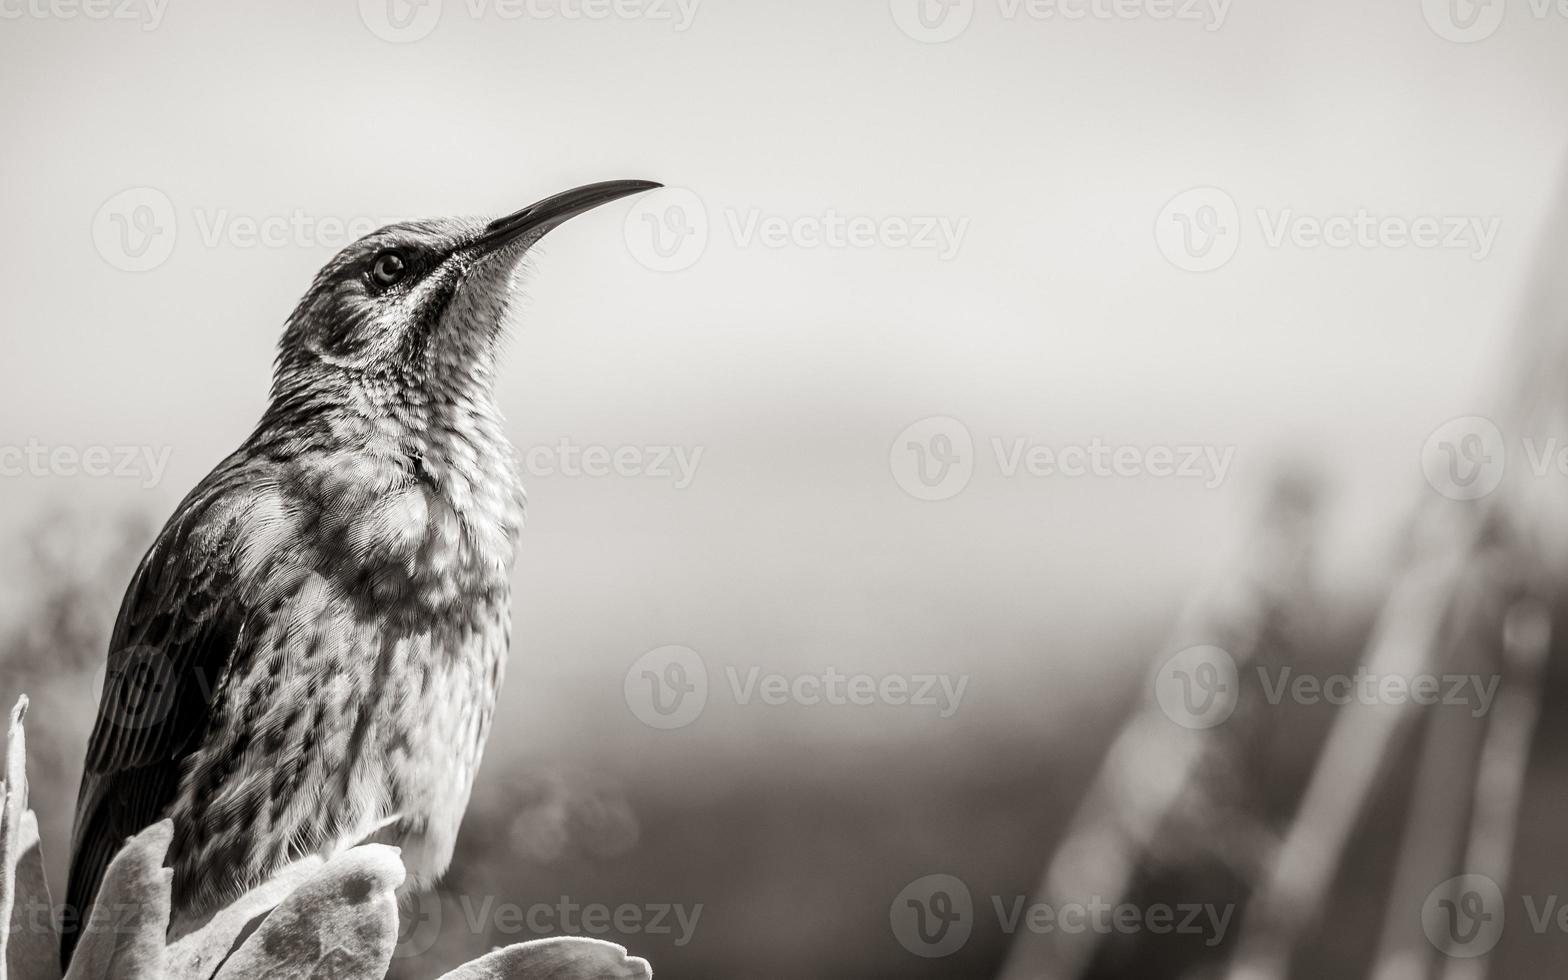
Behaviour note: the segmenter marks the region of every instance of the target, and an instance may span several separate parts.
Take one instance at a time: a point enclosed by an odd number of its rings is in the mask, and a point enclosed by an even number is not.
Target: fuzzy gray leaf
[[[172,872],[163,866],[173,832],[171,821],[166,820],[153,824],[130,840],[111,862],[84,933],[74,955],[66,980],[160,980],[164,979],[165,940],[170,917]]]
[[[26,808],[28,792],[25,768],[25,734],[23,720],[30,702],[22,695],[13,709],[9,726],[4,778],[0,783],[0,924],[0,980],[58,980],[57,952],[58,944],[50,900],[44,876],[36,817]]]
[[[0,939],[4,943],[4,968],[0,970],[0,976],[12,980],[60,980],[59,956],[59,940],[46,878],[36,817],[31,810],[25,810],[20,821],[16,863],[12,866],[14,890],[9,920],[8,936]]]
[[[626,948],[593,938],[561,937],[516,944],[493,952],[444,975],[440,980],[651,980],[652,972],[649,963],[641,957],[628,957]]]
[[[394,892],[406,875],[397,850],[384,845],[362,845],[333,858],[275,908],[218,973],[216,980],[291,980],[310,978],[341,980],[381,980],[385,975],[397,939],[398,913]]]
[[[166,965],[169,972],[169,980],[208,980],[272,910],[321,868],[324,862],[320,857],[312,856],[294,862],[272,878],[201,921],[175,921],[171,926]]]

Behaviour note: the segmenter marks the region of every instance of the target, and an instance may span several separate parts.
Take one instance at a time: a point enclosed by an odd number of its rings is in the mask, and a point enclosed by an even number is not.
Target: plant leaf
[[[9,728],[4,781],[0,783],[0,922],[6,926],[0,930],[0,980],[58,980],[60,975],[58,935],[44,871],[36,816],[26,808],[28,792],[25,765],[26,754],[24,720],[30,702],[22,695],[13,709]]]
[[[629,957],[625,948],[605,941],[575,937],[559,937],[516,944],[493,952],[444,975],[440,980],[651,980],[652,972],[649,962],[639,957]]]
[[[331,859],[273,910],[219,971],[216,980],[292,980],[308,978],[331,978],[335,980],[381,980],[385,975],[397,939],[398,913],[394,892],[406,876],[397,849],[388,846],[371,844],[353,848]]]
[[[247,939],[273,909],[320,869],[324,862],[319,856],[310,856],[290,864],[276,875],[201,921],[184,921],[177,919],[172,923],[166,961],[168,980],[209,980],[230,955]]]
[[[160,980],[164,979],[165,939],[170,917],[172,871],[162,867],[173,835],[172,822],[164,819],[135,835],[111,862],[65,980]]]
[[[51,899],[46,879],[36,816],[30,809],[22,812],[19,829],[17,861],[13,866],[14,895],[9,916],[8,942],[4,952],[4,967],[0,969],[0,976],[15,980],[60,980],[59,941]],[[7,941],[0,936],[0,944]]]

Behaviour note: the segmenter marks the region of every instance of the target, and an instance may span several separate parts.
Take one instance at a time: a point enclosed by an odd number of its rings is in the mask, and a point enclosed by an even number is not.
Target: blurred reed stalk
[[[1150,696],[1143,701],[1116,738],[1036,892],[1035,900],[1055,907],[1094,900],[1113,904],[1131,900],[1149,871],[1176,858],[1182,879],[1213,892],[1234,892],[1233,881],[1250,877],[1274,838],[1248,793],[1248,745],[1268,719],[1255,690],[1244,687],[1229,694],[1238,700],[1225,724],[1205,729],[1181,728]],[[1159,660],[1196,645],[1220,647],[1235,661],[1239,674],[1252,664],[1277,659],[1302,615],[1301,597],[1309,593],[1310,547],[1316,533],[1316,490],[1301,473],[1282,472],[1265,497],[1259,517],[1236,555],[1188,599]],[[1066,980],[1086,975],[1098,955],[1125,962],[1139,954],[1101,948],[1107,943],[1134,944],[1134,936],[1060,931],[1023,935],[1011,946],[1003,980]],[[1211,832],[1221,822],[1227,830],[1222,837]]]
[[[1273,867],[1246,911],[1246,931],[1231,972],[1233,980],[1282,980],[1289,975],[1291,954],[1320,917],[1347,841],[1398,738],[1425,719],[1427,739],[1372,974],[1378,980],[1416,980],[1434,976],[1437,951],[1420,932],[1420,907],[1430,889],[1454,875],[1483,873],[1507,894],[1521,802],[1542,695],[1541,680],[1551,638],[1551,603],[1568,594],[1568,486],[1560,479],[1540,478],[1515,458],[1498,490],[1472,503],[1433,498],[1418,513],[1413,556],[1390,594],[1364,661],[1373,673],[1472,672],[1500,677],[1501,695],[1483,724],[1471,724],[1408,704],[1350,704],[1340,712],[1293,826]],[[1512,346],[1515,361],[1494,401],[1507,452],[1568,432],[1568,282],[1568,189],[1564,187],[1544,225],[1546,236]],[[1468,959],[1448,958],[1441,974],[1450,980],[1483,980],[1489,969],[1488,955]]]
[[[1021,935],[1010,951],[1001,980],[1070,980],[1143,968],[1169,976],[1209,977],[1227,969],[1232,980],[1285,980],[1301,944],[1321,919],[1350,840],[1404,740],[1419,729],[1425,734],[1371,975],[1378,980],[1424,980],[1438,975],[1438,950],[1421,931],[1420,908],[1435,884],[1462,873],[1484,874],[1506,891],[1543,694],[1542,681],[1552,638],[1552,604],[1568,597],[1568,480],[1535,478],[1517,458],[1498,491],[1478,501],[1456,501],[1429,494],[1410,522],[1405,562],[1389,590],[1358,665],[1374,676],[1456,673],[1500,677],[1500,694],[1483,720],[1406,703],[1351,701],[1337,712],[1298,807],[1278,844],[1262,808],[1235,781],[1249,776],[1250,743],[1281,723],[1280,712],[1257,712],[1257,693],[1242,685],[1234,714],[1218,728],[1183,732],[1150,703],[1137,709],[1117,738],[1036,893],[1040,902],[1127,901],[1163,878],[1161,895],[1208,899],[1224,891],[1246,903],[1240,940],[1227,968],[1225,949],[1187,951],[1153,960],[1137,948],[1148,938],[1082,932]],[[1313,529],[1311,499],[1286,481],[1277,488],[1239,561],[1187,603],[1167,652],[1198,643],[1217,645],[1233,656],[1239,671],[1268,658],[1289,662],[1289,631],[1277,627],[1301,616]],[[1546,221],[1543,242],[1493,416],[1510,451],[1568,433],[1568,275],[1568,190],[1566,186]],[[1446,958],[1442,980],[1485,980],[1489,958]]]

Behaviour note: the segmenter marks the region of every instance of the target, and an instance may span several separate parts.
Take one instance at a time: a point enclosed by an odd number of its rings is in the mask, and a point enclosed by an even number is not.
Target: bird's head
[[[570,218],[598,206],[661,185],[645,181],[622,180],[592,184],[559,194],[487,223],[478,219],[440,219],[394,224],[373,232],[342,250],[319,273],[289,319],[280,346],[273,383],[273,415],[298,417],[332,407],[407,416],[416,423],[424,405],[462,405],[488,390],[512,288],[512,277],[523,255],[548,232]]]

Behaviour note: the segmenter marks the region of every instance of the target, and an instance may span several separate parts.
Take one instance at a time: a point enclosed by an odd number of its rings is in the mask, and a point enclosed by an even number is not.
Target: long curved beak
[[[544,199],[490,223],[468,247],[481,254],[492,252],[526,236],[536,240],[569,219],[597,207],[630,195],[663,187],[660,183],[642,180],[614,180],[585,185]]]

